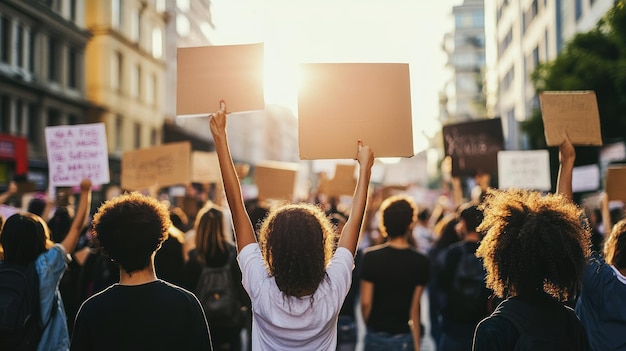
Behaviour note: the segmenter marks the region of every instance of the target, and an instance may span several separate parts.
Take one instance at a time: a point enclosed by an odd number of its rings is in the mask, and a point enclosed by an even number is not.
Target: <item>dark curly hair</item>
[[[10,216],[3,225],[0,235],[0,244],[3,254],[3,260],[8,263],[14,263],[23,265],[36,260],[39,255],[54,245],[50,238],[50,232],[48,227],[44,220],[37,215],[26,212],[21,212]]]
[[[484,202],[480,206],[484,213],[484,220],[477,229],[486,234],[476,252],[477,256],[483,258],[487,274],[487,285],[500,297],[507,295],[527,296],[538,291],[544,291],[562,302],[576,295],[581,285],[581,276],[587,257],[590,252],[590,234],[584,224],[582,210],[563,196],[556,194],[543,195],[539,192],[516,189],[502,191],[490,189]]]
[[[604,243],[604,254],[606,262],[620,269],[626,268],[626,220],[621,220],[614,225],[611,232]]]
[[[151,255],[159,248],[161,243],[166,239],[171,223],[168,209],[157,200],[136,192],[131,192],[119,196],[105,202],[98,210],[93,219],[93,229],[96,240],[104,252],[108,256],[129,274],[145,268],[150,264]]]
[[[301,297],[312,294],[326,276],[326,268],[333,253],[333,246],[335,233],[332,223],[321,208],[315,205],[306,203],[288,204],[271,209],[259,232],[259,244],[270,275],[274,277],[278,288],[287,296]]]
[[[405,235],[412,224],[416,222],[417,216],[417,208],[413,200],[409,197],[405,195],[394,195],[385,199],[381,204],[379,210],[379,230],[384,237],[399,237]]]

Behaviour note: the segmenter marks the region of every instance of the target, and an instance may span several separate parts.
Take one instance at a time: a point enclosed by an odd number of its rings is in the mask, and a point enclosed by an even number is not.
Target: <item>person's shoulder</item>
[[[363,255],[378,253],[382,252],[384,249],[388,248],[388,245],[384,243],[382,244],[374,245],[364,249],[363,251]]]
[[[511,349],[510,345],[514,345],[519,335],[517,329],[513,323],[505,317],[497,315],[492,315],[480,321],[475,330],[474,341],[474,350],[496,350]]]

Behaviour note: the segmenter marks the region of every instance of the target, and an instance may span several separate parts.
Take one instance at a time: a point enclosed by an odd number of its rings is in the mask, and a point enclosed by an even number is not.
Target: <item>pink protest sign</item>
[[[89,178],[94,185],[106,184],[110,183],[107,145],[105,127],[103,123],[46,127],[45,132],[49,171],[49,183],[53,186],[74,186],[80,184],[82,179]]]

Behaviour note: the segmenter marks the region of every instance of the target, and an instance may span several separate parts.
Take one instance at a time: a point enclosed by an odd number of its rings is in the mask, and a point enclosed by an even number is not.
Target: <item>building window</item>
[[[166,0],[155,0],[155,5],[157,12],[161,13],[166,11]]]
[[[580,18],[582,15],[582,6],[583,8],[582,0],[575,0],[575,16],[576,20],[580,19]]]
[[[151,146],[153,146],[157,145],[158,132],[156,128],[153,128],[151,131],[151,141],[150,139]]]
[[[16,130],[18,135],[25,135],[26,132],[25,127],[26,129],[24,118],[25,114],[26,104],[23,100],[17,100],[16,103]]]
[[[121,92],[122,88],[123,66],[123,57],[121,52],[115,52],[112,58],[111,77],[111,81],[112,89],[116,91]]]
[[[11,109],[10,105],[11,103],[9,95],[2,95],[0,98],[0,116],[3,118],[0,118],[0,131],[6,133],[10,133],[11,131],[10,129],[12,116],[11,115]]]
[[[153,57],[159,59],[162,57],[163,51],[163,44],[162,31],[158,28],[154,28],[152,32],[152,53]]]
[[[59,69],[58,64],[59,61],[58,56],[58,46],[55,40],[49,37],[48,44],[48,80],[51,81],[58,82]]]
[[[55,126],[62,125],[63,123],[61,116],[61,112],[59,110],[50,108],[48,111],[48,121],[47,125],[50,126]]]
[[[24,67],[24,42],[23,38],[24,32],[23,28],[21,25],[17,24],[16,28],[15,37],[16,60],[16,66],[20,67]]]
[[[123,130],[123,118],[120,114],[115,117],[115,131],[114,136],[115,140],[114,141],[115,151],[117,152],[121,152],[122,148]]]
[[[183,14],[178,14],[176,17],[176,28],[177,34],[181,37],[185,37],[189,35],[191,30],[191,25],[189,19]]]
[[[511,44],[513,36],[512,33],[512,29],[511,27],[505,36],[500,43],[498,50],[500,56],[505,52],[510,44]]]
[[[78,88],[78,60],[77,58],[78,54],[74,48],[70,48],[68,51],[68,64],[67,68],[68,72],[68,86],[72,88]]]
[[[36,37],[37,36],[36,32],[32,31],[28,34],[28,70],[32,73],[34,73],[35,63]]]
[[[77,20],[77,5],[76,1],[78,0],[69,0],[70,14],[70,19],[72,22],[76,22]]]
[[[141,148],[141,126],[139,123],[135,123],[134,126],[134,145],[135,149],[137,149]]]
[[[179,10],[183,12],[185,12],[189,11],[190,7],[190,0],[176,0],[176,4]]]
[[[483,28],[484,26],[484,12],[481,10],[476,10],[472,12],[472,24],[474,28]]]
[[[152,106],[155,104],[156,98],[155,91],[156,93],[156,75],[152,74],[150,78],[147,82],[146,95],[146,102],[148,106]]]
[[[131,76],[131,93],[133,98],[140,98],[141,96],[141,68],[139,64],[138,64],[133,67],[133,68]]]
[[[9,63],[10,51],[10,26],[11,24],[9,19],[3,16],[0,16],[0,38],[2,39],[0,45],[0,59],[2,62]]]
[[[131,40],[138,43],[140,42],[141,19],[141,15],[139,10],[137,9],[133,9],[131,16]]]
[[[111,10],[112,20],[112,27],[115,29],[120,30],[122,25],[122,17],[121,4],[122,4],[121,0],[112,0],[111,2],[112,6]]]
[[[40,125],[39,110],[38,106],[32,102],[28,107],[28,121],[27,130],[26,134],[30,143],[37,147],[41,138],[36,134],[42,129],[38,127]]]
[[[502,82],[503,90],[506,91],[510,88],[513,82],[514,78],[514,67],[511,67],[510,69],[505,76]]]

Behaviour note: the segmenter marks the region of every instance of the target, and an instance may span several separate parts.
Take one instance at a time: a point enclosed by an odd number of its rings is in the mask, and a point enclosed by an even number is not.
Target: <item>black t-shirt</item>
[[[374,291],[371,312],[366,325],[373,330],[393,334],[410,333],[408,322],[410,318],[410,309],[413,296],[416,286],[426,286],[429,278],[429,261],[427,257],[412,248],[397,249],[385,244],[373,247],[365,251],[361,264],[361,279],[374,283]]]
[[[201,305],[193,294],[177,286],[160,280],[135,286],[113,285],[84,302],[77,315],[70,350],[212,350],[208,326]]]

